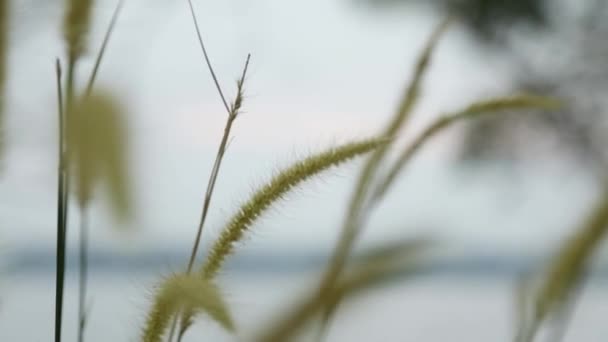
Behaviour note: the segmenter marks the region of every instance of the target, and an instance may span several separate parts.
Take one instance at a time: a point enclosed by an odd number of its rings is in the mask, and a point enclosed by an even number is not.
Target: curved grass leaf
[[[580,284],[596,249],[605,238],[608,231],[608,188],[599,202],[576,233],[564,243],[550,263],[547,271],[532,301],[533,310],[531,320],[523,330],[521,340],[527,342],[533,341],[536,334],[541,325],[550,317],[564,313],[567,305],[572,302],[575,291]]]

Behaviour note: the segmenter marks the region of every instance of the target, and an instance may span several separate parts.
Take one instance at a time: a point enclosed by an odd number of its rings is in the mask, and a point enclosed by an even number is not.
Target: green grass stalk
[[[56,272],[55,307],[55,317],[54,336],[55,342],[61,342],[62,324],[65,269],[66,235],[65,211],[64,208],[67,188],[66,169],[65,130],[65,116],[63,103],[62,80],[62,72],[60,60],[58,58],[55,63],[56,73],[56,80],[58,107],[58,162],[57,219],[56,246]]]

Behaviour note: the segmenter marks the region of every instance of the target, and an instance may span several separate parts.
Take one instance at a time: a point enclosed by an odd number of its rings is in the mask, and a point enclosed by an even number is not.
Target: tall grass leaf
[[[159,288],[152,307],[148,315],[146,323],[142,333],[142,342],[160,342],[169,325],[171,318],[185,307],[191,308],[195,311],[205,312],[225,329],[231,332],[235,331],[235,325],[231,317],[227,306],[222,297],[218,288],[210,281],[202,278],[196,275],[175,275],[166,280]]]
[[[116,217],[120,219],[127,219],[131,213],[131,202],[130,185],[128,181],[128,163],[126,158],[127,144],[127,132],[125,110],[117,99],[106,93],[94,93],[89,96],[81,98],[74,106],[73,110],[69,112],[67,122],[69,163],[70,161],[78,200],[82,207],[87,207],[91,199],[94,188],[100,185],[104,186],[110,196],[110,204]]]
[[[219,238],[212,247],[206,261],[201,270],[202,275],[207,278],[213,278],[217,273],[226,259],[233,251],[234,247],[260,216],[287,193],[303,182],[313,177],[323,171],[366,153],[386,144],[388,139],[369,139],[366,140],[348,143],[338,147],[334,147],[322,152],[308,157],[295,163],[278,174],[254,193],[249,200],[242,204],[238,211],[229,221],[223,229]]]
[[[460,121],[474,119],[486,115],[494,115],[502,112],[516,110],[532,109],[551,110],[559,108],[561,104],[558,99],[548,97],[529,95],[520,95],[511,97],[504,97],[476,102],[459,111],[444,116],[436,120],[415,139],[400,155],[386,176],[382,177],[374,195],[376,201],[383,197],[396,178],[416,152],[420,150],[423,145],[440,132],[450,127],[454,124]]]
[[[4,124],[5,120],[4,118],[5,106],[5,95],[6,73],[8,65],[8,52],[9,10],[9,0],[0,0],[0,175],[3,168],[3,158],[5,146],[5,130]]]
[[[604,239],[608,230],[608,188],[602,196],[603,196],[577,232],[559,249],[555,257],[551,260],[545,276],[542,281],[534,298],[533,307],[534,308],[532,322],[528,325],[531,327],[526,335],[525,341],[532,341],[538,327],[552,315],[562,312],[566,305],[571,300],[575,290],[580,283],[590,261],[597,248]]]
[[[310,295],[257,336],[253,341],[260,342],[280,342],[291,341],[306,323],[319,314],[322,310],[333,306],[337,303],[354,296],[362,292],[387,283],[397,278],[410,277],[416,274],[421,269],[423,257],[432,245],[431,240],[422,239],[418,240],[395,243],[381,247],[354,263],[330,291],[319,292],[315,291]]]

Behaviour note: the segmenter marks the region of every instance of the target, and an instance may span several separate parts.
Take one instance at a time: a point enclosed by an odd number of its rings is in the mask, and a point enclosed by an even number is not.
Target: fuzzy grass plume
[[[257,219],[277,201],[281,199],[285,194],[303,182],[323,171],[387,144],[388,139],[369,139],[345,144],[311,156],[297,162],[277,175],[253,194],[251,198],[244,203],[223,229],[219,238],[212,248],[201,272],[204,277],[211,279],[216,275],[227,257],[232,253],[235,245],[251,227]]]
[[[605,192],[596,207],[587,218],[573,237],[567,240],[550,263],[546,274],[533,298],[532,306],[531,321],[525,326],[520,327],[520,342],[532,342],[540,326],[551,316],[562,313],[572,297],[576,288],[582,281],[583,276],[592,257],[597,248],[605,238],[608,231],[608,188],[605,184]]]
[[[211,282],[196,275],[176,275],[167,279],[160,287],[157,292],[153,306],[147,318],[145,326],[142,334],[142,342],[160,342],[164,334],[168,327],[172,317],[180,311],[185,305],[205,312],[225,329],[231,332],[235,330],[235,325],[229,313],[227,306],[222,297],[218,288]]]
[[[66,11],[64,16],[63,29],[64,38],[67,44],[69,59],[74,60],[82,55],[86,51],[87,45],[87,37],[89,30],[92,15],[92,11],[94,4],[94,0],[66,0]]]

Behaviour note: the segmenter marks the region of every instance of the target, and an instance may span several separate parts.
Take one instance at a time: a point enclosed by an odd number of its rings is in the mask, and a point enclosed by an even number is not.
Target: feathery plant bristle
[[[131,195],[129,191],[128,176],[128,164],[125,152],[127,148],[127,131],[124,108],[116,98],[102,91],[80,99],[74,106],[73,110],[68,112],[67,147],[72,170],[73,181],[76,185],[76,193],[79,204],[83,207],[88,207],[94,188],[98,184],[104,185],[110,197],[113,212],[118,219],[127,219],[131,213]]]
[[[403,241],[386,246],[381,246],[355,262],[343,278],[336,282],[335,286],[320,294],[315,291],[285,314],[278,320],[268,327],[253,340],[257,342],[279,342],[292,341],[294,337],[306,323],[328,308],[333,308],[337,303],[374,287],[388,282],[397,277],[412,277],[421,267],[424,255],[432,245],[431,240],[423,239],[417,239],[412,241]]]
[[[560,312],[573,294],[573,291],[582,280],[583,275],[596,249],[605,238],[608,231],[608,189],[605,184],[604,193],[596,207],[573,237],[567,240],[550,263],[547,272],[534,297],[532,317],[530,322],[525,329],[523,341],[529,342],[533,340],[538,328],[551,314]]]
[[[226,258],[233,252],[234,246],[250,228],[256,220],[276,202],[282,198],[285,194],[303,182],[325,170],[343,163],[353,158],[371,151],[386,144],[389,140],[382,138],[348,143],[308,157],[299,161],[276,175],[273,179],[256,191],[249,200],[244,203],[223,229],[219,238],[213,246],[201,271],[203,276],[207,278],[213,278],[218,272]]]
[[[64,38],[67,44],[69,58],[73,60],[81,56],[85,51],[87,47],[87,43],[86,41],[89,30],[92,12],[92,8],[94,4],[94,0],[66,0],[66,11],[63,24],[63,30]]]
[[[445,129],[460,121],[474,119],[486,115],[495,115],[502,112],[513,110],[531,109],[552,110],[561,107],[561,102],[557,99],[548,97],[531,95],[525,95],[507,97],[503,97],[476,102],[455,113],[443,116],[436,120],[415,139],[403,152],[388,172],[386,176],[382,177],[380,183],[377,187],[373,197],[373,201],[377,202],[382,198],[406,165],[420,148],[433,137]]]
[[[171,318],[181,310],[185,306],[191,307],[199,311],[205,312],[225,329],[231,332],[235,331],[235,325],[226,304],[223,299],[219,290],[211,281],[204,279],[196,275],[176,275],[167,279],[159,288],[155,296],[155,300],[146,321],[142,334],[142,342],[160,342],[169,325]]]
[[[3,167],[3,160],[5,141],[4,123],[5,121],[4,117],[5,109],[5,91],[6,75],[8,60],[8,51],[9,13],[9,0],[0,0],[0,174]]]

